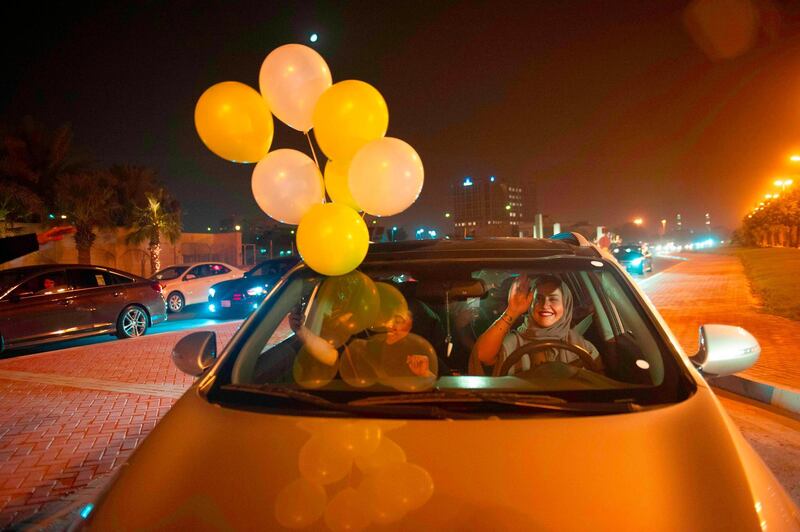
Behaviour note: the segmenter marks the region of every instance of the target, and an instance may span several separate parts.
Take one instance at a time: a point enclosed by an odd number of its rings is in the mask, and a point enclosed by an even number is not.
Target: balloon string
[[[304,132],[307,139],[314,161],[320,173],[322,172],[311,140],[308,131]],[[328,203],[332,201],[327,192],[327,190],[325,190],[324,198],[324,202]]]
[[[318,161],[309,133],[306,130],[305,135],[308,141],[313,158],[318,169],[321,171]]]

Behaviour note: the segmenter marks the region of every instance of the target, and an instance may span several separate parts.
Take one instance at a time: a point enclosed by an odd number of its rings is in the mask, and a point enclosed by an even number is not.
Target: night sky
[[[184,229],[201,231],[231,214],[250,215],[260,212],[250,193],[251,165],[238,165],[220,159],[205,148],[194,130],[193,111],[200,93],[219,81],[241,81],[257,89],[260,63],[277,46],[295,41],[313,46],[328,62],[335,82],[355,78],[374,85],[387,100],[390,116],[388,135],[405,140],[417,149],[425,166],[425,186],[417,204],[389,222],[424,224],[444,229],[445,198],[451,182],[468,175],[530,177],[537,180],[540,210],[564,222],[586,221],[613,226],[641,215],[652,228],[680,212],[688,226],[701,226],[703,213],[710,211],[714,225],[734,227],[762,193],[772,192],[771,181],[790,172],[788,156],[800,148],[800,2],[754,1],[757,11],[752,45],[732,59],[713,58],[689,32],[683,16],[689,1],[557,1],[532,2],[143,2],[132,5],[67,3],[62,7],[0,8],[4,22],[18,26],[21,36],[4,35],[0,120],[13,123],[27,114],[53,128],[67,121],[73,125],[75,146],[102,164],[125,163],[152,166],[185,208]],[[303,135],[277,122],[272,148],[290,147],[309,152]],[[747,0],[708,0],[721,4],[741,4]],[[317,44],[307,41],[313,31],[320,35]]]

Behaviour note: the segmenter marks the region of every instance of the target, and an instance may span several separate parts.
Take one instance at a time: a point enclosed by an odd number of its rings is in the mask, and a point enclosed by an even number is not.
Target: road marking
[[[175,384],[140,384],[79,377],[64,376],[55,374],[38,373],[8,370],[0,370],[0,379],[28,382],[85,389],[99,390],[120,393],[126,393],[173,398],[180,398],[188,386]]]

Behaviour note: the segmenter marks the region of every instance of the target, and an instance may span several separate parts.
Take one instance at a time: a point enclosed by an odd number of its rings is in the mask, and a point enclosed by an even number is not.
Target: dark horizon
[[[2,94],[0,119],[12,125],[27,114],[53,129],[65,121],[73,124],[75,148],[92,154],[100,164],[128,163],[153,167],[184,208],[184,228],[198,232],[230,215],[252,216],[260,213],[250,192],[251,166],[222,161],[205,148],[194,130],[193,113],[198,96],[213,83],[235,79],[258,89],[257,74],[266,53],[283,44],[296,41],[316,48],[330,65],[334,80],[359,79],[374,85],[387,100],[390,115],[388,135],[406,140],[419,152],[426,170],[425,188],[416,204],[403,214],[386,219],[385,225],[421,224],[444,228],[442,197],[447,197],[450,184],[470,175],[495,175],[536,180],[540,210],[566,223],[584,220],[612,227],[641,216],[652,229],[681,212],[685,227],[703,227],[703,215],[710,211],[713,224],[733,228],[778,174],[792,172],[787,157],[800,147],[800,77],[800,6],[786,2],[760,2],[756,39],[748,50],[728,60],[713,60],[693,41],[682,20],[687,1],[662,2],[655,6],[632,1],[615,3],[613,13],[603,1],[557,3],[455,3],[384,5],[349,3],[345,9],[323,2],[207,4],[180,2],[142,7],[105,4],[48,8],[45,13],[4,9],[6,20],[35,20],[25,41],[4,42],[6,72]],[[309,153],[304,136],[277,121],[272,149],[290,147]],[[309,34],[319,33],[319,42],[309,43]]]

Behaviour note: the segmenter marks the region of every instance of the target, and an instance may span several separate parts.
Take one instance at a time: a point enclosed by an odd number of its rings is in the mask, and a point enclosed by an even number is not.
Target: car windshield
[[[658,402],[678,400],[681,392],[679,365],[625,280],[605,260],[566,259],[511,262],[438,261],[385,265],[362,265],[361,269],[341,277],[326,277],[302,267],[292,274],[251,318],[221,372],[217,384],[263,391],[275,387],[286,390],[364,397],[403,393],[467,391],[554,394],[584,401],[617,401]],[[514,318],[506,314],[510,291],[530,302],[525,313]],[[495,324],[511,322],[504,330]]]
[[[181,275],[188,269],[188,266],[174,266],[161,270],[152,276],[151,275],[151,279],[156,280],[170,280],[178,278]]]

